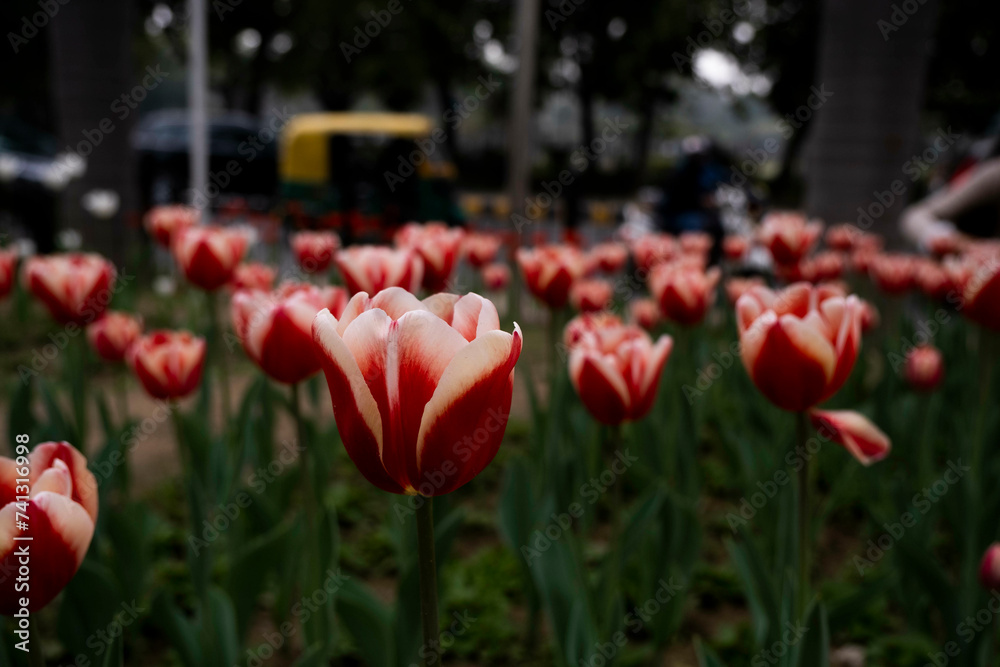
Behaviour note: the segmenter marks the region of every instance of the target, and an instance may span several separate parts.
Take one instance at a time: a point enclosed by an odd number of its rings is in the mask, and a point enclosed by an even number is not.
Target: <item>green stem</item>
[[[799,555],[799,568],[797,604],[798,618],[804,620],[809,598],[810,579],[809,538],[810,518],[809,514],[810,506],[810,464],[811,458],[806,458],[798,472],[798,491]],[[806,412],[799,412],[796,416],[796,445],[801,446],[806,442],[808,430]]]
[[[87,426],[86,403],[86,383],[85,362],[87,350],[87,344],[86,337],[79,334],[69,346],[71,350],[70,355],[72,400],[77,431],[77,436],[79,440],[78,446],[81,450],[86,451]]]
[[[433,498],[423,497],[417,512],[418,559],[419,563],[421,615],[423,629],[424,667],[434,665],[439,657],[438,648],[438,639],[439,623],[438,619],[437,578],[434,537]]]
[[[304,512],[306,519],[307,534],[311,540],[316,534],[316,525],[315,504],[317,500],[312,478],[311,465],[304,421],[301,411],[301,383],[291,384],[291,411],[296,424],[297,439],[300,456],[300,471],[303,487],[303,498]]]

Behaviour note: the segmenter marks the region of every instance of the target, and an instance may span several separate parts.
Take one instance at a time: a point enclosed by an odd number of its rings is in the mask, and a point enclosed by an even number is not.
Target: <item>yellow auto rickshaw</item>
[[[345,242],[386,240],[400,224],[410,221],[442,220],[450,224],[461,224],[463,215],[453,196],[456,170],[449,158],[446,134],[426,116],[418,114],[337,112],[302,114],[292,117],[283,129],[279,149],[279,171],[282,197],[288,217],[295,227],[332,228],[340,233]]]

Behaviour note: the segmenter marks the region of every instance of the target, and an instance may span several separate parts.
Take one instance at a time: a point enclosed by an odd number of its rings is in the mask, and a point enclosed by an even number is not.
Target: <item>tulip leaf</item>
[[[238,636],[245,637],[258,595],[267,582],[267,576],[282,558],[289,534],[294,524],[288,521],[278,525],[269,532],[245,544],[233,560],[229,574],[227,588],[235,606]]]
[[[210,626],[202,625],[204,640],[205,656],[214,656],[213,665],[231,665],[236,663],[239,646],[239,638],[237,632],[236,614],[231,599],[222,589],[216,586],[211,586],[208,592],[207,598],[210,618]]]
[[[779,620],[779,609],[774,594],[774,584],[761,566],[759,556],[751,542],[751,538],[744,532],[740,543],[727,540],[727,546],[734,566],[744,583],[753,624],[756,645],[763,645],[767,638],[770,627]]]
[[[391,628],[391,615],[384,605],[377,600],[362,583],[349,577],[338,592],[336,604],[339,619],[351,637],[362,658],[362,662],[370,667],[391,667],[394,652]]]
[[[803,627],[788,628],[789,637],[782,636],[782,641],[793,646],[791,665],[799,667],[829,667],[829,653],[830,637],[826,607],[821,603],[814,603],[807,613],[807,620]],[[798,633],[805,631],[804,637]]]
[[[86,645],[88,641],[98,629],[105,628],[121,610],[122,598],[113,573],[107,568],[91,559],[86,559],[64,592],[57,622],[57,630],[60,640],[74,654],[92,655],[95,647]]]
[[[152,618],[155,623],[166,636],[171,645],[178,654],[182,664],[186,667],[203,667],[202,652],[198,639],[197,633],[191,622],[186,618],[178,607],[165,592],[161,592],[153,599],[152,610]]]
[[[7,443],[16,443],[16,435],[23,434],[34,435],[37,427],[37,422],[32,407],[34,399],[31,380],[21,381],[11,397],[7,420],[9,432],[8,433]]]
[[[528,543],[535,522],[534,511],[535,506],[528,467],[523,457],[516,457],[509,460],[501,493],[498,509],[500,530],[509,548],[520,556],[520,548]],[[519,557],[519,562],[524,560]]]

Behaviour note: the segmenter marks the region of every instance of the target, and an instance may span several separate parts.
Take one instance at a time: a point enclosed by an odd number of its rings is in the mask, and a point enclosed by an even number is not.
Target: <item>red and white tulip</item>
[[[327,270],[333,261],[335,252],[340,248],[340,240],[336,233],[329,231],[301,231],[291,235],[290,244],[299,267],[306,273],[310,274],[321,273]]]
[[[183,205],[164,205],[155,207],[148,211],[144,219],[144,226],[152,238],[160,245],[167,248],[171,248],[174,236],[179,230],[199,225],[200,215],[198,210],[192,207]]]
[[[395,249],[383,246],[364,245],[366,246],[353,246],[338,252],[335,256],[335,262],[343,277],[346,285],[352,294],[363,292],[376,293],[390,287],[399,287],[414,293],[419,289],[423,278],[424,267],[420,256],[413,249]]]
[[[408,223],[397,234],[395,240],[397,247],[414,249],[420,256],[424,266],[422,286],[431,292],[438,292],[447,288],[459,256],[460,247],[465,233],[461,228],[453,228],[441,223]]]
[[[679,263],[672,262],[660,264],[653,268],[648,281],[650,289],[660,306],[661,311],[667,319],[686,325],[694,325],[702,321],[715,299],[716,288],[721,277],[718,267],[706,271]]]
[[[231,281],[235,270],[243,258],[249,244],[248,236],[243,230],[205,225],[178,230],[174,235],[172,248],[175,260],[188,281],[205,291],[214,291]]]
[[[783,265],[794,265],[807,256],[818,240],[822,232],[822,224],[816,221],[808,222],[803,215],[792,212],[775,212],[765,216],[759,231],[759,242],[769,250],[776,264]]]
[[[124,360],[127,350],[140,335],[142,331],[141,321],[133,315],[123,312],[108,312],[101,318],[87,327],[87,338],[95,352],[103,359],[110,362],[118,362]]]
[[[813,426],[825,437],[845,447],[852,456],[865,466],[870,465],[885,458],[891,450],[891,443],[887,435],[860,413],[852,411],[829,411],[811,410],[810,416]]]
[[[566,306],[572,284],[582,277],[587,272],[587,262],[583,253],[576,246],[564,245],[546,245],[533,248],[519,248],[516,253],[516,259],[527,286],[533,295],[552,309],[560,309]]]
[[[54,319],[63,324],[87,324],[98,319],[107,308],[112,295],[111,288],[116,276],[115,268],[109,261],[97,254],[66,253],[31,257],[24,264],[22,271],[23,284],[33,295],[45,304]]]
[[[154,398],[170,400],[183,398],[192,393],[199,385],[203,371],[206,347],[205,340],[185,331],[157,330],[140,337],[127,351],[126,360],[148,393]]]

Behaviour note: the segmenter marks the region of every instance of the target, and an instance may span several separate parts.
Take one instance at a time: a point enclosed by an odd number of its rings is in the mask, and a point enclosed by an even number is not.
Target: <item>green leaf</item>
[[[792,664],[801,667],[829,667],[829,654],[830,638],[827,615],[825,606],[821,603],[811,605],[805,625],[806,631],[804,637],[799,637],[798,643],[794,644]]]
[[[197,632],[191,623],[166,593],[160,592],[154,599],[152,607],[152,618],[157,627],[161,630],[177,653],[184,667],[203,667],[202,654]]]
[[[391,628],[391,614],[368,590],[364,585],[348,578],[339,591],[335,603],[340,622],[347,630],[356,645],[364,663],[370,667],[391,667],[394,653]]]
[[[210,634],[204,633],[204,655],[214,655],[213,665],[231,665],[236,663],[239,647],[235,611],[228,595],[220,587],[213,586],[209,589],[207,598],[209,607],[208,612],[210,616]],[[207,627],[203,626],[203,631],[208,631]]]
[[[114,576],[110,570],[91,559],[86,559],[75,576],[65,590],[57,622],[58,637],[71,653],[91,655],[94,647],[88,647],[87,642],[97,630],[103,628],[121,611],[122,597]]]
[[[245,637],[259,595],[267,581],[268,574],[281,562],[289,535],[294,525],[291,521],[286,521],[269,532],[262,535],[244,545],[233,560],[226,587],[237,611],[236,621],[237,633],[240,638]]]

